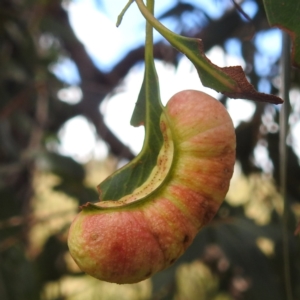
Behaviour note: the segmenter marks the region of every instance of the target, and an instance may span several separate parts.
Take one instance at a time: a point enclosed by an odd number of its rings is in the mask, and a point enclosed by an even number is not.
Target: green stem
[[[153,27],[151,23],[147,20],[146,21],[146,31],[145,52],[145,78],[146,86],[145,84],[146,92],[146,100],[147,98],[146,105],[148,110],[150,109],[150,105],[151,99],[147,99],[149,98],[151,94],[151,90],[153,83],[153,76],[157,77],[154,60],[153,51]],[[147,0],[147,7],[145,6],[146,10],[152,15],[154,14],[154,10],[155,0]],[[157,79],[157,83],[158,85],[158,81]],[[161,101],[160,104],[162,106]]]
[[[176,42],[176,37],[179,37],[184,39],[189,40],[189,38],[181,36],[178,35],[173,32],[159,22],[147,8],[144,4],[142,0],[135,0],[139,9],[147,21],[163,36],[173,45],[178,49],[184,50],[185,49],[181,49],[181,45],[182,44],[177,41]]]
[[[218,70],[212,68],[211,63],[204,59],[200,59],[199,54],[191,50],[187,45],[189,43],[195,43],[196,39],[185,37],[177,34],[173,32],[160,23],[147,8],[144,4],[142,0],[135,0],[136,3],[139,9],[145,18],[165,39],[169,41],[169,43],[179,51],[185,54],[193,63],[196,67],[196,65],[208,73],[216,78],[219,82],[223,84],[226,90],[230,91],[236,89],[235,83],[232,79],[228,78],[229,77]]]
[[[134,1],[135,0],[129,0],[128,2],[119,15],[117,19],[117,21],[116,26],[118,27],[121,23],[124,16],[126,12],[130,6]]]
[[[146,69],[149,65],[147,64],[153,62],[153,28],[147,19],[146,24],[146,34],[145,49],[145,53]],[[154,0],[147,0],[147,6],[146,10],[150,13],[153,14],[154,12]]]

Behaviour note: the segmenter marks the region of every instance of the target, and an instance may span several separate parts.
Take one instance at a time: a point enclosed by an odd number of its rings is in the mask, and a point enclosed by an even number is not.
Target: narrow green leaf
[[[116,24],[117,28],[121,23],[124,16],[126,12],[130,6],[134,1],[135,0],[129,0],[125,7],[124,8],[119,15],[117,20]]]
[[[144,74],[144,77],[140,92],[131,118],[130,124],[133,126],[137,127],[145,124],[146,112],[146,79]]]
[[[275,26],[280,28],[285,31],[289,34],[293,42],[292,55],[293,65],[298,68],[300,68],[300,24],[299,20],[300,12],[300,0],[263,0],[268,19],[271,26]]]
[[[174,33],[161,24],[147,9],[142,0],[135,0],[142,14],[153,27],[163,36],[169,41],[171,45],[184,54],[189,58],[196,68],[203,85],[211,88],[228,96],[228,97],[235,98],[249,99],[262,102],[266,102],[278,104],[283,102],[283,100],[276,96],[257,92],[253,86],[248,82],[244,73],[240,66],[228,67],[221,68],[211,62],[206,56],[203,49],[203,45],[201,39],[190,38],[184,37]]]
[[[145,69],[144,79],[131,121],[132,126],[145,125],[145,138],[142,150],[137,157],[128,164],[113,174],[100,184],[98,188],[100,195],[100,200],[119,200],[120,198],[130,194],[147,180],[157,162],[157,158],[164,142],[160,127],[160,119],[163,112],[163,107],[161,103],[158,79],[154,65],[152,49],[153,45],[152,36],[152,27],[148,22],[146,32]]]

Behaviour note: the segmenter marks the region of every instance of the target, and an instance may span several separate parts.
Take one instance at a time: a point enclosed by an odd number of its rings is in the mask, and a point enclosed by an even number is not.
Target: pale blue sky
[[[100,0],[101,5],[97,4],[97,0],[73,0],[68,7],[70,21],[78,37],[84,44],[88,52],[97,66],[104,71],[109,71],[114,65],[118,61],[131,49],[140,45],[144,42],[144,20],[139,11],[135,3],[133,3],[126,13],[122,23],[118,29],[115,25],[117,17],[127,0],[117,2],[108,0]],[[258,72],[263,75],[269,71],[271,64],[280,56],[281,48],[281,32],[275,28],[267,31],[259,33],[254,39],[258,52],[256,55],[256,67]],[[232,5],[232,0],[226,0],[220,1],[216,0],[190,0],[185,2],[193,4],[206,12],[212,18],[218,18],[223,14],[224,10]],[[54,69],[60,78],[71,84],[78,84],[80,79],[75,65],[68,59],[62,59],[60,65],[56,65]],[[231,55],[241,56],[241,43],[236,39],[232,39],[227,42],[226,49]],[[156,2],[155,11],[156,15],[160,15],[174,5],[175,0],[162,0]],[[249,0],[244,2],[242,6],[245,12],[252,18],[257,11],[257,4],[253,1]],[[170,29],[174,29],[176,24],[171,18],[163,20]],[[155,32],[155,39],[162,39],[159,34]]]
[[[118,15],[125,5],[127,0],[118,2],[107,0],[101,0],[102,5],[100,7],[95,0],[74,0],[69,7],[69,14],[71,23],[78,37],[85,45],[94,62],[103,70],[110,70],[114,64],[124,56],[126,52],[144,42],[144,32],[145,22],[135,3],[133,3],[126,13],[121,24],[117,29],[115,25]],[[189,2],[202,9],[212,18],[218,18],[223,14],[224,10],[231,6],[232,2],[229,0],[220,1],[216,0],[206,1],[208,0],[190,0]],[[155,2],[155,13],[157,17],[174,5],[175,0],[161,0]],[[164,21],[170,29],[174,29],[175,23],[170,19],[165,19]],[[256,10],[251,4],[244,6],[250,14]],[[155,30],[154,35],[155,40],[162,38]]]
[[[73,0],[68,7],[70,20],[75,32],[84,45],[97,66],[105,71],[109,71],[118,60],[122,59],[126,52],[144,42],[144,20],[134,2],[127,12],[119,28],[115,26],[118,15],[125,5],[127,0],[121,1],[101,0],[101,6],[97,4],[97,0]],[[123,88],[124,92],[117,95],[108,101],[105,101],[101,108],[105,116],[106,122],[120,139],[137,153],[142,145],[143,133],[143,128],[133,128],[128,124],[139,90],[137,82],[141,81],[143,72],[142,68],[137,67],[130,73],[129,77],[134,79],[135,84],[131,85],[132,80],[126,79],[127,84]],[[93,151],[99,154],[99,141],[91,137],[95,131],[92,125],[87,124],[87,119],[81,118],[69,121],[60,133],[61,139],[60,151],[83,161],[90,157]],[[175,92],[184,89],[191,88],[203,90],[218,98],[218,93],[202,87],[197,74],[187,60],[183,60],[177,71],[172,67],[158,65],[162,98],[165,103]],[[255,57],[255,68],[261,76],[267,75],[271,65],[279,58],[281,51],[281,32],[275,28],[256,34],[254,41],[258,51]],[[212,49],[208,55],[213,62],[221,66],[238,64],[243,66],[241,43],[238,39],[231,39],[226,42],[225,48],[229,55],[225,55],[221,48]],[[227,7],[233,4],[231,0],[190,0],[185,2],[193,3],[205,11],[212,18],[219,18]],[[246,120],[250,118],[253,112],[253,105],[250,101],[238,100],[230,100],[228,108],[236,125],[242,120]],[[80,79],[76,67],[71,60],[63,58],[61,62],[54,67],[55,72],[68,83],[75,85],[79,83]],[[174,5],[175,0],[161,0],[156,2],[156,15],[159,15]],[[250,17],[254,17],[257,7],[255,1],[249,0],[243,4],[243,8]],[[265,78],[261,80],[260,91],[269,92],[270,86]],[[176,25],[171,19],[165,19],[165,23],[171,29]],[[82,150],[79,145],[75,145],[77,139],[86,146]],[[105,153],[103,144],[100,143],[102,148],[102,153]],[[80,153],[73,153],[76,148]],[[157,33],[155,39],[161,38]],[[81,138],[77,138],[79,134],[83,134]],[[90,139],[83,143],[86,137]],[[75,140],[72,135],[77,136]]]

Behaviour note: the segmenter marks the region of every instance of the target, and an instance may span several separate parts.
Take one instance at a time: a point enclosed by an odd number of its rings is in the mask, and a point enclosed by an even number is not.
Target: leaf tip
[[[99,210],[99,207],[96,205],[90,202],[88,202],[84,204],[79,207],[82,211],[88,212],[92,211]]]

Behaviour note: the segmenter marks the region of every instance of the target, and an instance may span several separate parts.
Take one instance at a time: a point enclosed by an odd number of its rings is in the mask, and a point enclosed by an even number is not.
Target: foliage
[[[292,56],[293,60],[293,64],[299,68],[300,66],[300,26],[297,21],[298,5],[295,1],[274,1],[264,0],[264,3],[269,22],[273,26],[279,27],[285,31],[291,36],[293,43]]]
[[[164,140],[160,127],[160,120],[163,110],[163,108],[160,97],[159,85],[156,71],[153,59],[153,53],[152,46],[153,44],[152,29],[148,24],[147,31],[147,37],[145,53],[145,62],[146,62],[144,78],[131,120],[131,125],[136,126],[144,125],[145,129],[145,136],[143,148],[139,154],[128,164],[123,168],[113,174],[101,183],[98,188],[101,200],[116,200],[131,193],[148,179],[150,173],[156,165],[158,155],[162,147]]]
[[[0,204],[0,299],[75,299],[76,284],[71,292],[65,289],[65,281],[85,278],[68,259],[65,240],[68,226],[53,226],[44,238],[45,242],[33,248],[32,232],[37,224],[48,224],[46,218],[39,218],[33,213],[37,202],[43,202],[34,183],[43,178],[42,174],[55,174],[56,178],[51,186],[52,195],[60,195],[61,202],[56,208],[64,205],[65,197],[76,206],[97,199],[97,192],[87,182],[88,173],[86,167],[52,149],[51,145],[59,140],[58,131],[65,122],[75,116],[82,115],[88,118],[95,126],[98,136],[108,143],[111,155],[118,159],[134,159],[131,151],[117,139],[106,125],[98,108],[106,96],[115,91],[132,66],[143,60],[144,47],[138,47],[129,51],[121,62],[117,63],[109,73],[96,67],[70,26],[67,13],[59,0],[44,1],[38,0],[15,1],[3,0],[0,4]],[[218,291],[209,299],[286,299],[284,289],[281,227],[282,205],[278,205],[280,197],[276,190],[279,185],[279,110],[270,104],[254,102],[255,112],[251,120],[242,122],[236,127],[237,141],[237,159],[242,175],[234,179],[233,183],[237,188],[229,196],[212,224],[204,229],[197,237],[194,243],[173,267],[157,275],[140,289],[136,286],[128,299],[148,299],[151,287],[153,299],[179,299],[184,292],[181,282],[188,267],[196,276],[214,277]],[[225,44],[232,38],[239,40],[246,65],[244,72],[257,91],[262,80],[267,80],[271,94],[278,94],[279,59],[271,65],[268,74],[260,75],[254,63],[258,51],[254,39],[247,38],[269,29],[263,1],[255,0],[258,10],[250,22],[244,19],[239,10],[229,5],[220,18],[212,19],[197,5],[174,1],[174,6],[158,19],[173,18],[181,24],[177,33],[193,38],[202,38],[205,53],[217,44],[226,50]],[[296,222],[299,217],[300,181],[299,160],[291,143],[288,147],[287,174],[287,199],[290,211],[289,230],[291,282],[295,300],[300,298],[299,284],[300,279],[299,234],[295,237]],[[83,96],[79,103],[71,105],[59,100],[57,94],[60,89],[69,86],[53,75],[50,68],[63,57],[70,58],[76,65],[80,74],[80,86]],[[165,43],[159,42],[154,45],[154,58],[178,65],[182,55]],[[254,160],[254,153],[260,147],[267,151],[273,166],[272,173]],[[298,69],[291,69],[291,86],[299,97],[300,76]],[[110,294],[103,285],[85,281],[84,289],[95,292]],[[191,28],[185,21],[185,13],[203,16],[204,24],[195,22]],[[294,101],[290,115],[292,120],[299,118],[299,103]],[[199,278],[190,289],[197,289],[202,282]],[[221,99],[224,105],[228,104],[228,98],[224,95]],[[47,293],[49,285],[54,285],[54,292]],[[276,2],[265,0],[266,7]],[[267,11],[271,24],[277,24],[272,19]],[[258,214],[264,214],[269,217],[259,218]],[[271,13],[281,11],[277,6]],[[299,56],[295,51],[296,65]],[[289,16],[289,22],[297,19]],[[107,169],[103,163],[99,169]],[[119,290],[114,286],[110,286],[111,290]],[[297,3],[291,0],[284,3]]]
[[[194,38],[189,38],[176,34],[169,30],[157,21],[146,9],[141,0],[136,0],[137,4],[142,13],[149,23],[167,39],[173,47],[185,54],[193,63],[198,72],[200,78],[203,85],[211,88],[232,98],[240,98],[252,100],[261,101],[278,104],[283,102],[277,96],[259,93],[249,84],[245,77],[241,68],[237,66],[233,67],[227,67],[221,68],[210,62],[203,52],[203,45],[201,40]]]

